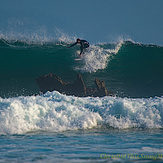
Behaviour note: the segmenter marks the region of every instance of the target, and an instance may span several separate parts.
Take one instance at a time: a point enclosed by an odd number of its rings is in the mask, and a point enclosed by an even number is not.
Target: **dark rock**
[[[97,79],[96,77],[95,79],[95,84],[97,89],[97,93],[99,97],[106,96],[108,96],[108,92],[105,86],[105,82]]]
[[[77,96],[85,96],[87,92],[86,91],[86,86],[85,85],[82,77],[80,73],[79,75],[78,73],[77,78],[73,84],[70,84],[66,86],[66,90],[67,94],[69,94]]]
[[[79,75],[78,73],[77,78],[73,84],[67,82],[61,81],[63,80],[56,75],[51,73],[50,73],[47,75],[39,76],[39,78],[35,80],[39,86],[40,90],[44,93],[48,91],[53,91],[55,90],[61,93],[64,93],[68,95],[83,96],[99,96],[99,97],[111,95],[112,94],[109,94],[105,86],[105,82],[97,79],[96,77],[95,82],[95,84],[97,89],[91,88],[86,88],[82,77],[80,73]]]
[[[39,86],[40,90],[44,93],[48,91],[52,91],[55,90],[60,92],[64,91],[65,88],[64,87],[68,84],[64,82],[57,76],[54,74],[50,73],[47,75],[39,76],[38,80],[37,78],[36,81]]]

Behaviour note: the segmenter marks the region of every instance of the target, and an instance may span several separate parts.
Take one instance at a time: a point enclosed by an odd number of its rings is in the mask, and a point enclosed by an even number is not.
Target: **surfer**
[[[80,50],[81,48],[80,57],[82,54],[84,49],[88,48],[89,46],[89,42],[85,40],[81,40],[78,38],[76,42],[69,47],[67,48],[70,48],[75,45],[78,44],[80,44]]]

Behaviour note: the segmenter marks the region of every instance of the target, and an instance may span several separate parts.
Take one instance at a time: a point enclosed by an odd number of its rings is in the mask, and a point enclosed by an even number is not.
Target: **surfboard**
[[[83,55],[77,55],[79,56],[75,59],[73,60],[79,61],[84,59],[85,55],[85,53],[81,54]],[[79,52],[80,52],[80,51],[79,50]]]
[[[82,60],[82,58],[75,58],[77,59],[73,59],[76,61]]]
[[[77,58],[73,60],[79,61],[83,59],[83,55],[82,55]]]

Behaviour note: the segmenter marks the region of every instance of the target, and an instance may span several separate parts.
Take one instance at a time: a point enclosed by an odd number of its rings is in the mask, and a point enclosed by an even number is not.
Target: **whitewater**
[[[43,131],[60,132],[68,130],[88,129],[95,128],[104,128],[102,127],[119,129],[140,128],[146,129],[155,128],[163,128],[163,109],[163,97],[158,97],[146,99],[137,99],[112,97],[94,98],[91,97],[83,98],[76,97],[63,95],[55,91],[53,92],[48,92],[43,95],[32,96],[26,97],[20,97],[5,99],[0,99],[1,106],[0,123],[1,128],[0,130],[0,134],[23,134],[29,132],[39,131]]]
[[[147,45],[129,40],[122,40],[112,43],[105,43],[93,44],[86,50],[82,61],[76,61],[74,60],[78,55],[79,46],[68,49],[67,47],[73,43],[75,39],[61,37],[58,41],[49,40],[39,41],[28,39],[23,40],[14,38],[10,39],[1,36],[0,41],[0,146],[0,162],[102,162],[128,162],[132,161],[139,162],[162,162],[163,158],[162,138],[163,130],[163,89],[162,85],[163,79],[162,73],[163,67],[163,47],[156,45]],[[81,73],[87,87],[95,87],[93,82],[96,77],[106,82],[106,88],[113,92],[115,96],[97,97],[80,97],[70,96],[54,91],[43,94],[39,92],[39,88],[35,80],[38,76],[47,74],[51,72],[59,75],[64,81],[73,82],[77,73]]]

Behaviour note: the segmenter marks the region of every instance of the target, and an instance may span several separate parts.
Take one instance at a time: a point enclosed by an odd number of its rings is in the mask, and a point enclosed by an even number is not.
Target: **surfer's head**
[[[78,43],[80,43],[80,39],[78,37],[77,42]]]

